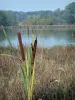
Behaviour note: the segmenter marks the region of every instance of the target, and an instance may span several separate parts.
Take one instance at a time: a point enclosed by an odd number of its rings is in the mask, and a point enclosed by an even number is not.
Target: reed
[[[12,47],[13,47],[7,34],[3,26],[4,25],[1,25],[3,32],[11,48]],[[11,56],[13,55],[4,54],[0,54],[0,56]]]
[[[1,25],[3,32],[7,40],[11,47],[13,47],[7,34],[3,26],[4,25]]]

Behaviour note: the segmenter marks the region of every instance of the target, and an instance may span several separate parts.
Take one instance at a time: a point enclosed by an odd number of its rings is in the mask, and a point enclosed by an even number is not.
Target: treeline
[[[58,10],[52,11],[48,10],[44,11],[40,11],[28,12],[24,12],[10,11],[0,11],[0,24],[4,25],[5,26],[20,25],[31,24],[38,25],[36,24],[42,25],[40,24],[45,25],[43,24],[47,25],[51,25],[66,24],[75,24],[75,2],[71,2],[73,3],[68,4],[65,8],[64,10],[60,10],[60,8],[56,9]]]

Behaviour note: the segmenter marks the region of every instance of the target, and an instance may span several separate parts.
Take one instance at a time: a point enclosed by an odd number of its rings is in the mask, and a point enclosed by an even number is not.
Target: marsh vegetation
[[[36,62],[35,79],[33,93],[33,100],[37,100],[39,99],[46,100],[74,100],[75,94],[75,60],[75,47],[73,46],[65,46],[67,47],[61,46],[55,46],[53,47],[48,49],[44,48],[37,48],[36,57]],[[16,75],[16,71],[20,68],[17,66],[21,65],[20,66],[24,64],[25,63],[21,60],[21,56],[19,50],[19,49],[12,48],[6,47],[8,48],[1,47],[0,50],[0,54],[5,53],[5,54],[9,54],[12,56],[0,56],[0,100],[24,100],[23,88],[19,82],[19,76]],[[24,47],[25,52],[27,51],[27,47]]]
[[[75,28],[74,30],[75,24],[75,2],[71,2],[73,3],[67,5],[64,10],[56,9],[58,10],[52,11],[44,11],[26,12],[28,13],[22,12],[4,11],[0,11],[0,22],[1,26],[0,27],[0,100],[75,100],[75,40],[74,36]],[[61,29],[61,27],[57,28],[57,26],[57,25],[61,26],[62,24],[67,26],[68,28],[63,28],[64,30]],[[40,29],[35,29],[36,25],[40,27]],[[30,29],[29,25],[35,25]],[[71,29],[69,29],[68,24],[71,26]],[[19,32],[18,34],[18,40],[17,38],[17,32]],[[37,35],[37,37],[34,42],[34,38],[36,37]],[[48,26],[47,28],[47,25],[51,27],[51,30]],[[27,29],[25,31],[25,27],[26,25]],[[44,27],[43,27],[39,25],[44,25]],[[18,41],[19,39],[19,47],[18,45]],[[2,26],[4,24],[5,28]],[[56,25],[56,26],[52,26],[52,25]],[[22,35],[22,39],[21,41],[21,37]],[[37,46],[37,42],[38,40],[38,44]],[[9,30],[8,28],[9,25]],[[23,44],[22,42],[23,39]]]

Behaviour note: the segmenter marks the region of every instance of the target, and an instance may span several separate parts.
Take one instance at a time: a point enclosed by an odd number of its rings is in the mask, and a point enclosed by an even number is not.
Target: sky
[[[26,12],[31,11],[47,10],[52,10],[53,11],[57,9],[58,8],[62,9],[61,10],[65,9],[65,6],[72,2],[75,2],[75,0],[0,0],[0,10],[7,10],[18,11],[22,11]]]

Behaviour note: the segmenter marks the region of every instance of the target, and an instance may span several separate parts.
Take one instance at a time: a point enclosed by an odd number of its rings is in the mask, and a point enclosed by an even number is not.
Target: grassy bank
[[[48,100],[74,100],[75,92],[75,47],[73,46],[66,46],[68,47],[60,46],[56,46],[48,49],[41,48],[37,48],[36,57],[36,63],[35,78],[34,91],[33,96],[33,100],[39,100],[37,99]],[[23,65],[25,63],[21,60],[20,51],[19,49],[11,48],[5,48],[1,47],[0,50],[0,54],[5,53],[5,54],[9,54],[12,56],[0,56],[0,100],[24,100],[24,95],[22,86],[19,82],[19,78],[20,79],[17,73],[19,66]],[[27,51],[27,47],[24,48],[25,52]]]

